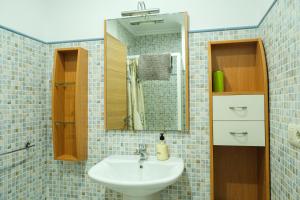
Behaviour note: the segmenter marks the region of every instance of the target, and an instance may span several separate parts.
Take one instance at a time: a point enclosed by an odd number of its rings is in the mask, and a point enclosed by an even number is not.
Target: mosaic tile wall
[[[13,153],[0,157],[0,199],[7,200],[25,199],[38,200],[45,198],[45,177],[43,172],[46,170],[46,123],[46,92],[45,88],[46,84],[45,62],[47,45],[32,40],[5,30],[0,29],[0,152],[2,153],[14,150],[25,146],[25,142],[29,141],[36,146],[28,150]]]
[[[154,80],[146,81],[142,83],[144,96],[145,114],[146,124],[146,130],[178,130],[178,121],[177,90],[177,79],[176,75],[171,75],[169,80]]]
[[[9,155],[0,158],[0,199],[55,199],[95,199],[122,200],[122,195],[111,191],[90,180],[87,176],[88,169],[106,156],[114,154],[132,154],[140,143],[147,144],[151,155],[155,155],[155,145],[158,141],[158,132],[136,132],[104,131],[103,100],[103,41],[100,41],[46,45],[0,29],[0,153],[22,146],[24,141],[31,140],[36,146],[28,152],[24,151]],[[190,133],[167,132],[166,139],[170,149],[171,155],[183,158],[185,162],[185,171],[182,178],[175,184],[162,192],[161,196],[163,200],[208,200],[210,191],[209,170],[209,138],[208,115],[207,60],[207,40],[216,40],[250,38],[260,36],[264,41],[268,62],[270,86],[271,150],[271,184],[272,200],[280,200],[285,199],[298,200],[300,192],[299,186],[300,180],[300,156],[299,150],[287,143],[287,126],[289,122],[295,123],[300,121],[300,67],[300,34],[300,0],[278,0],[265,20],[258,30],[254,29],[200,33],[190,33],[190,94],[191,128]],[[54,48],[80,46],[89,50],[89,159],[85,162],[76,163],[57,161],[53,161],[51,126],[51,96],[49,80],[51,79]]]
[[[282,199],[296,200],[300,200],[300,149],[292,146],[287,142],[288,132],[288,123],[296,123],[300,124],[300,0],[278,0],[258,30],[264,42],[268,64],[269,74],[270,108],[270,122],[271,170],[271,194],[272,200],[284,200]]]
[[[47,79],[51,79],[54,48],[76,46],[80,46],[89,50],[89,157],[86,162],[74,163],[58,161],[53,160],[51,137],[50,102],[50,84],[48,87],[47,107],[48,112],[47,153],[47,199],[101,199],[116,200],[122,199],[122,195],[111,191],[90,180],[87,175],[88,169],[105,157],[114,154],[133,154],[139,143],[144,143],[148,145],[150,155],[155,155],[155,146],[159,140],[159,132],[143,131],[132,132],[110,131],[104,132],[103,77],[103,41],[97,41],[94,42],[69,43],[50,45],[49,52],[49,62],[47,66]],[[209,152],[208,95],[207,70],[207,40],[239,39],[256,37],[256,29],[249,29],[247,30],[214,32],[190,34],[190,96],[191,128],[190,133],[167,132],[166,136],[166,140],[169,145],[171,155],[183,158],[185,163],[185,172],[178,182],[165,190],[160,194],[163,200],[208,200],[210,195]]]
[[[130,52],[129,55],[137,55],[153,53],[174,53],[178,52],[181,53],[181,34],[179,33],[173,33],[169,34],[160,34],[141,36],[135,37],[135,43]]]
[[[143,84],[146,125],[146,129],[151,130],[178,130],[177,121],[177,80],[176,67],[173,67],[172,73],[168,81],[163,80],[163,81],[156,80],[152,81],[144,81]],[[181,33],[173,33],[171,34],[159,34],[143,36],[135,37],[136,41],[131,50],[132,55],[150,54],[161,53],[181,53]]]

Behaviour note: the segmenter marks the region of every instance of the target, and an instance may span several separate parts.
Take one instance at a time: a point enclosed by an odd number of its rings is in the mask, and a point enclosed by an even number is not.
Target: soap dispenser
[[[160,136],[160,142],[161,143],[157,144],[156,148],[157,154],[157,159],[162,161],[164,160],[168,160],[169,158],[169,153],[167,143],[166,145],[165,140],[164,133],[161,133]]]

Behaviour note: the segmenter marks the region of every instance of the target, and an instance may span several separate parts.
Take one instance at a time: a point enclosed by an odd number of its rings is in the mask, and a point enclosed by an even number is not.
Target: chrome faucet
[[[146,144],[139,144],[139,147],[136,152],[137,155],[140,155],[139,163],[140,162],[144,161],[148,159],[148,155],[147,151]]]

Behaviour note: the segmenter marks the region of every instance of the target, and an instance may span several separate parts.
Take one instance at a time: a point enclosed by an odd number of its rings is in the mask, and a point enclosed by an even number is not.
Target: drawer
[[[229,96],[214,96],[213,99],[213,120],[264,120],[264,95],[233,95]]]
[[[213,141],[214,145],[218,145],[239,146],[265,146],[265,126],[264,121],[214,121],[213,124]]]

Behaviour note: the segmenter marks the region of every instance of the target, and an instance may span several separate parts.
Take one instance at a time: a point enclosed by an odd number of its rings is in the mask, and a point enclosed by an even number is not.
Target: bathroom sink
[[[119,156],[109,156],[91,168],[88,172],[89,177],[111,189],[124,194],[124,199],[127,200],[150,200],[159,199],[159,192],[176,181],[182,175],[184,168],[184,164],[182,159],[178,158],[171,158],[166,161],[159,161],[154,157],[150,157],[145,161],[139,163],[139,156],[117,155]]]

